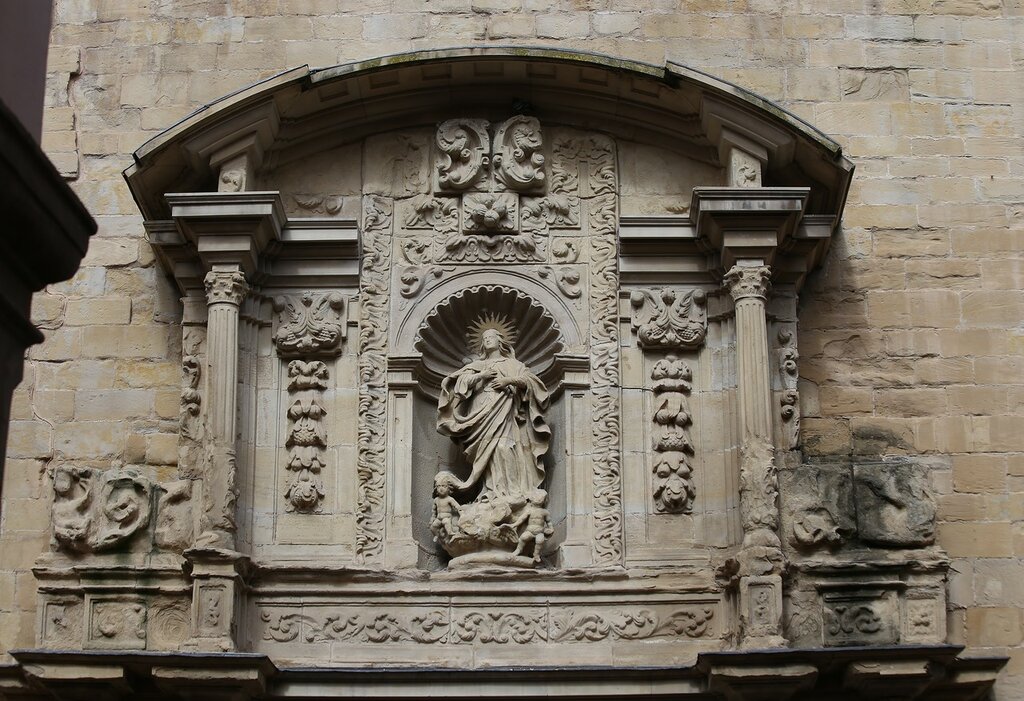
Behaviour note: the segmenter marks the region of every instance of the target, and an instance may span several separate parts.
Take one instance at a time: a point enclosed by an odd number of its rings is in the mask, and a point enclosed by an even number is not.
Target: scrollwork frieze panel
[[[546,607],[473,608],[455,605],[411,607],[378,606],[370,609],[364,606],[265,606],[259,614],[262,640],[280,643],[349,642],[367,644],[393,644],[398,643],[460,645],[472,644],[523,645],[549,643],[584,644],[603,641],[635,641],[651,639],[699,639],[715,637],[718,633],[714,624],[717,604],[704,602],[615,608],[561,607],[550,609]]]

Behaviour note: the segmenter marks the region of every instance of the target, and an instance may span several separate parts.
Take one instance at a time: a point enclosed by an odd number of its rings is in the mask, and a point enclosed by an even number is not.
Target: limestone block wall
[[[49,546],[50,463],[106,467],[114,461],[147,466],[156,481],[174,480],[181,381],[180,306],[175,290],[159,271],[121,173],[140,144],[205,103],[292,66],[323,66],[407,50],[482,44],[542,45],[595,51],[656,63],[678,61],[764,94],[838,140],[857,167],[844,222],[822,269],[812,275],[800,298],[800,412],[808,457],[933,454],[931,480],[939,501],[938,543],[953,557],[948,616],[949,638],[982,653],[1011,655],[997,691],[998,701],[1024,698],[1024,291],[1024,3],[1018,0],[368,0],[196,0],[185,2],[122,0],[56,0],[42,145],[96,218],[100,229],[77,276],[36,296],[32,310],[48,341],[30,350],[24,381],[15,394],[0,529],[0,652],[34,645],[38,617],[31,565]]]

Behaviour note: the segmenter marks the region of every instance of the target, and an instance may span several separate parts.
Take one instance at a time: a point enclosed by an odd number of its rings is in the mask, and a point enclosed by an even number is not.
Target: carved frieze
[[[334,292],[317,295],[311,292],[305,292],[298,296],[275,296],[273,303],[276,314],[273,339],[279,356],[309,358],[334,356],[341,352],[346,327],[345,322],[346,300],[341,294]]]
[[[651,375],[654,398],[654,419],[655,429],[652,460],[654,477],[652,493],[656,513],[691,513],[696,492],[692,476],[691,461],[695,451],[690,438],[690,427],[692,420],[686,397],[691,391],[692,372],[688,365],[674,356],[670,355],[655,362]]]
[[[327,437],[323,419],[326,414],[322,394],[327,387],[328,369],[323,361],[315,360],[311,361],[293,360],[288,365],[289,382],[288,387],[290,403],[287,412],[289,423],[289,432],[285,445],[288,450],[287,469],[290,475],[289,485],[285,493],[286,510],[303,512],[320,511],[325,493],[321,473],[326,466],[324,454],[327,447]]]
[[[76,553],[100,552],[117,548],[147,526],[150,520],[152,483],[135,470],[114,468],[105,471],[69,466],[60,466],[54,469],[53,478],[54,499],[52,509],[54,544],[57,548]]]
[[[714,606],[700,603],[661,606],[656,608],[623,606],[614,610],[577,607],[549,611],[548,607],[483,608],[447,607],[390,607],[383,611],[354,606],[324,607],[265,607],[260,614],[263,640],[285,643],[296,641],[308,643],[343,641],[370,643],[388,643],[401,642],[460,645],[477,643],[517,645],[551,642],[566,643],[590,643],[612,640],[630,641],[663,638],[699,639],[714,636]]]
[[[639,346],[645,349],[658,349],[677,350],[698,348],[703,345],[707,330],[706,307],[706,296],[703,290],[698,289],[685,291],[671,288],[664,288],[658,291],[642,289],[634,290],[630,296],[632,330],[636,333]]]

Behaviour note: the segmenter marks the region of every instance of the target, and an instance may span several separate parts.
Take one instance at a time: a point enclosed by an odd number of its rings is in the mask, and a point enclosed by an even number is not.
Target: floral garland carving
[[[322,402],[322,391],[327,388],[328,370],[324,362],[318,360],[310,361],[294,360],[289,363],[288,373],[291,378],[288,387],[293,400],[287,412],[291,425],[285,446],[289,449],[287,469],[294,474],[285,495],[287,502],[286,510],[307,512],[320,511],[325,492],[321,474],[325,466],[324,455],[327,445],[326,431],[322,419],[327,414]]]
[[[386,447],[386,358],[392,231],[393,201],[377,196],[369,196],[364,199],[363,230],[363,257],[360,277],[359,362],[359,411],[357,435],[358,450],[357,467],[358,483],[355,550],[358,562],[376,562],[381,555],[383,534],[384,478]]]
[[[654,443],[654,487],[652,493],[655,503],[655,510],[660,513],[691,513],[695,492],[690,461],[694,451],[689,434],[689,428],[692,422],[686,398],[691,390],[692,373],[688,365],[670,354],[655,363],[651,376],[655,403],[654,421],[657,430]]]

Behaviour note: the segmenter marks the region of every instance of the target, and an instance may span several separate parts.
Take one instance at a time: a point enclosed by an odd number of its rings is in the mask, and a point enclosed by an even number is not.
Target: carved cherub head
[[[436,474],[434,480],[434,490],[436,495],[443,498],[451,495],[455,488],[454,477],[451,472],[443,471]]]

